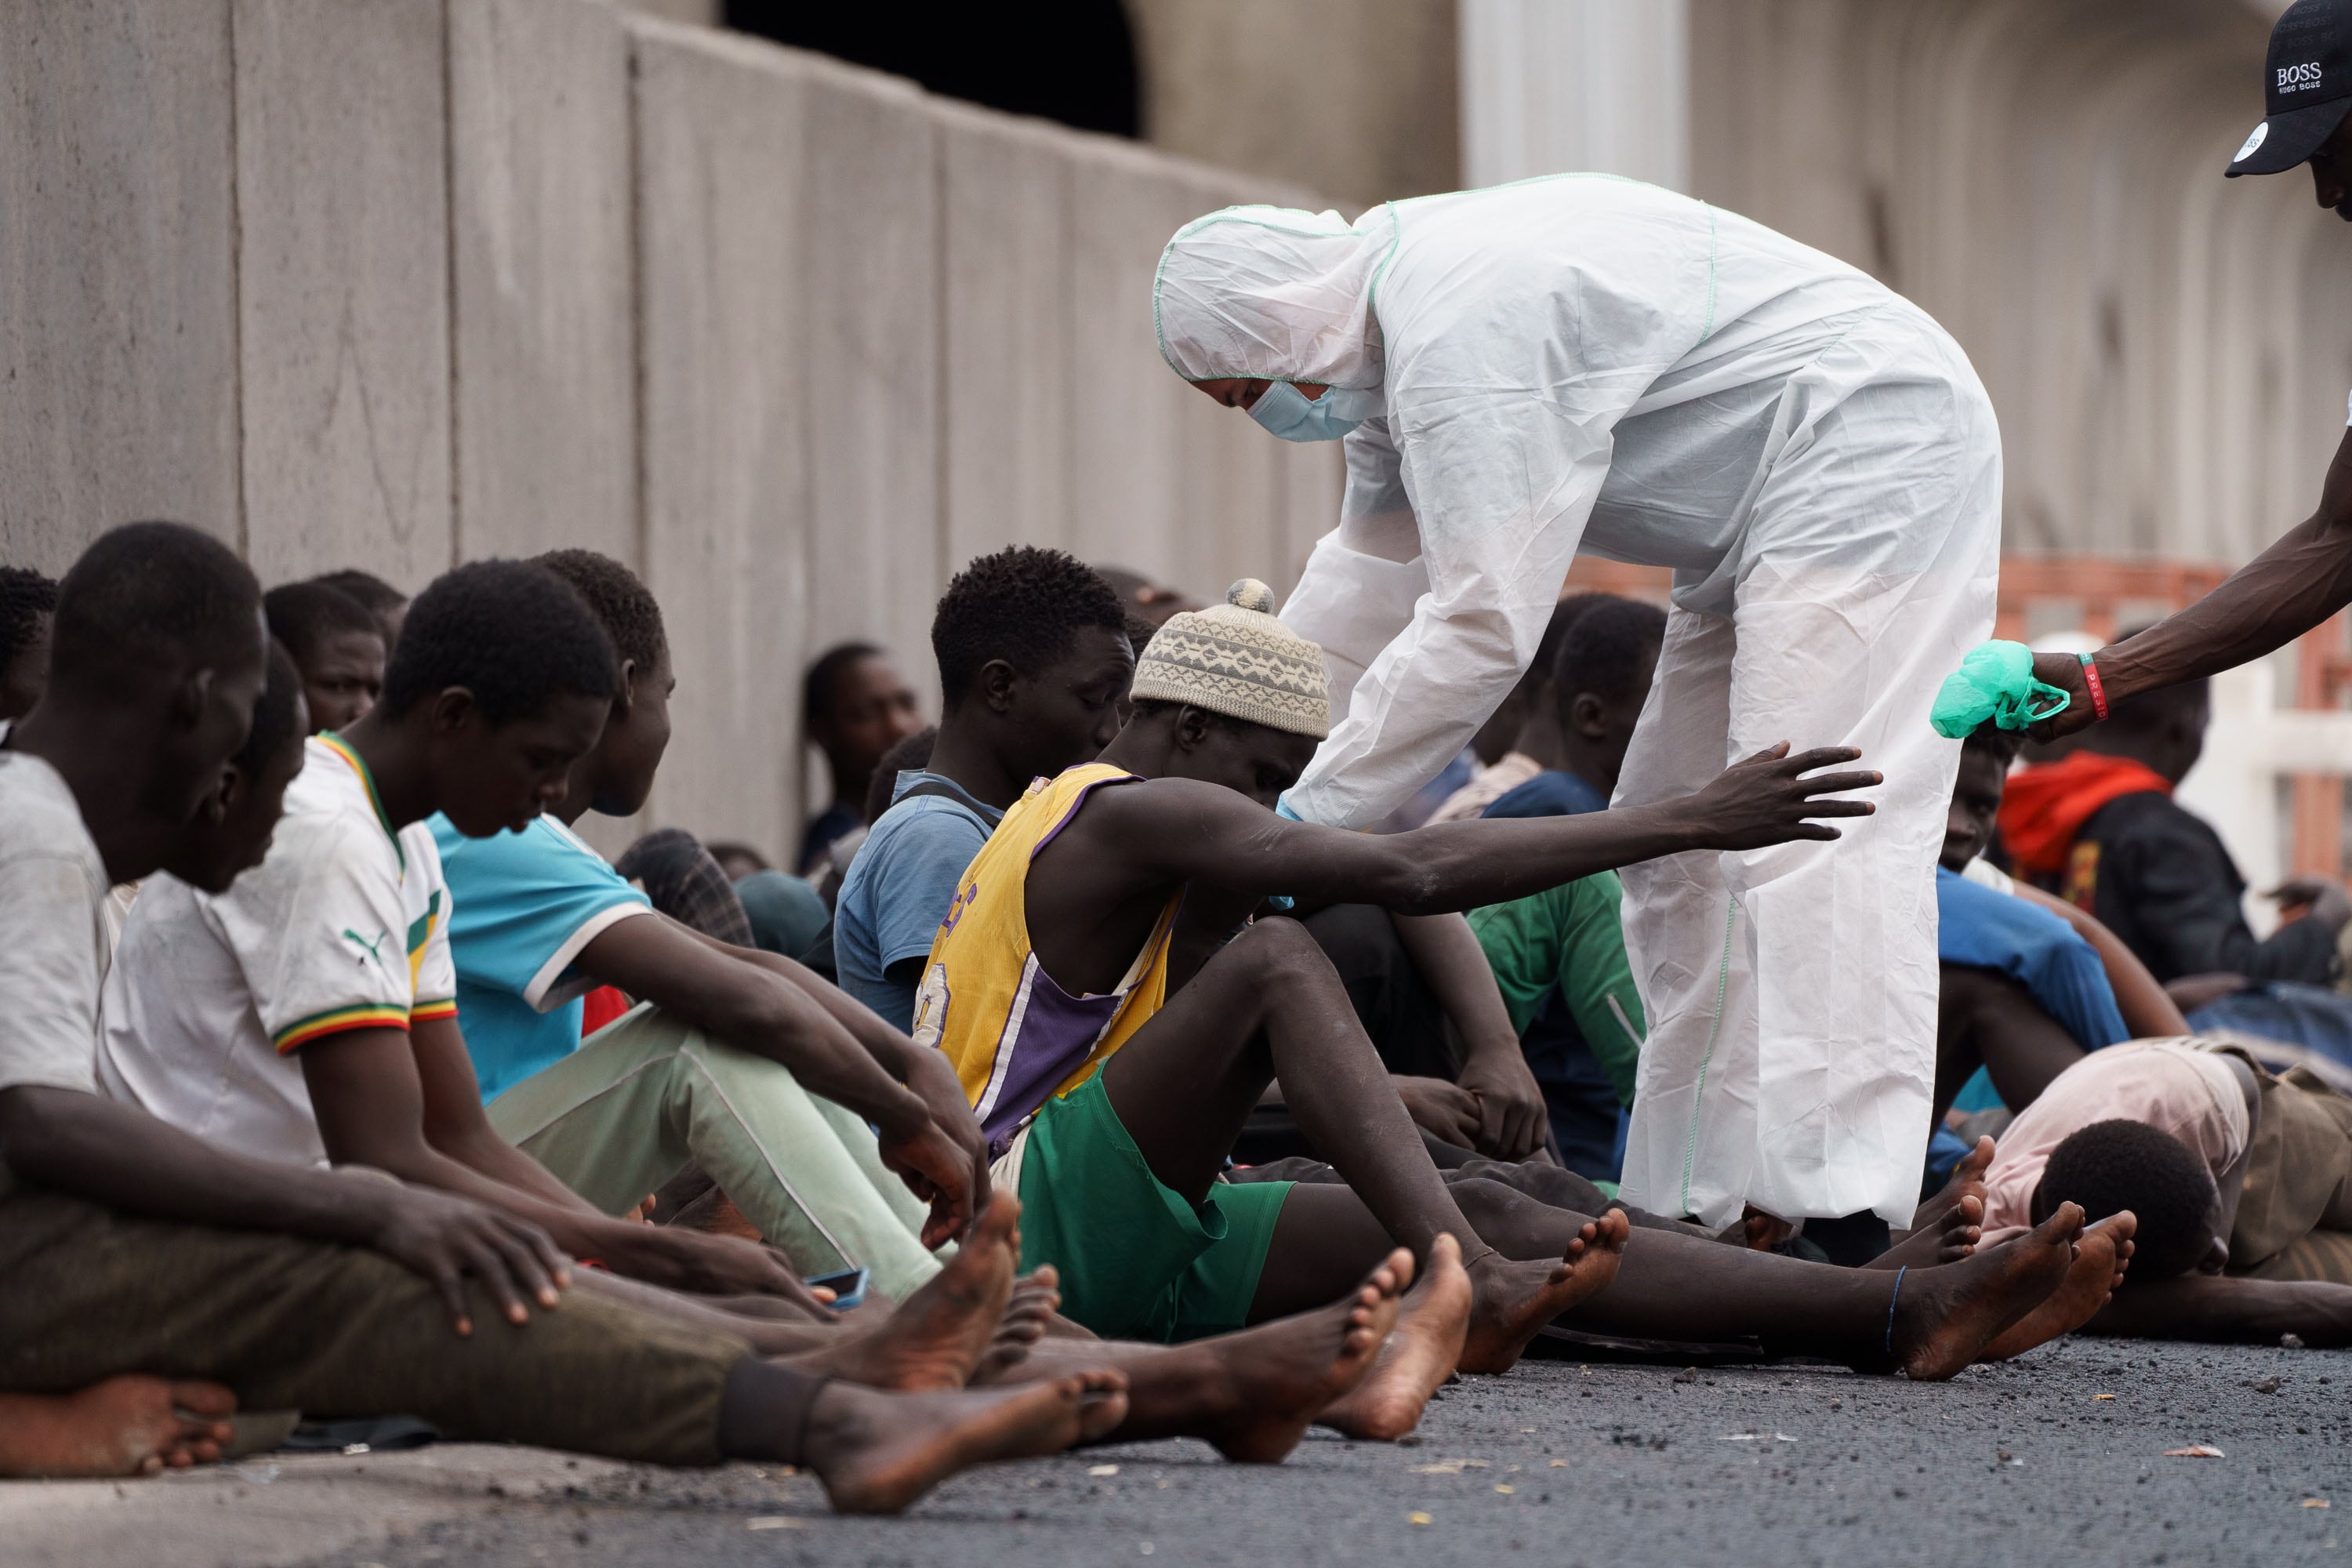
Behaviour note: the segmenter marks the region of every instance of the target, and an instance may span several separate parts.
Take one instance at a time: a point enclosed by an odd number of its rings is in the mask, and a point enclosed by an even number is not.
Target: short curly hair
[[[1019,546],[976,558],[951,580],[936,610],[931,634],[947,709],[956,708],[989,661],[1003,658],[1020,673],[1034,674],[1071,653],[1080,631],[1094,626],[1125,634],[1127,608],[1110,584],[1093,568],[1059,550]]]
[[[413,601],[387,671],[380,709],[387,719],[399,720],[418,701],[454,686],[468,689],[492,727],[541,713],[559,696],[573,695],[610,701],[616,694],[618,665],[612,642],[585,601],[570,584],[544,567],[528,561],[486,560],[460,566],[438,578]]]
[[[113,527],[90,544],[59,584],[53,620],[50,692],[91,695],[110,705],[123,689],[155,679],[158,669],[218,668],[264,655],[260,586],[243,561],[217,539],[191,526],[148,520]]]
[[[316,656],[323,640],[340,634],[357,633],[381,638],[381,624],[365,605],[343,591],[320,582],[306,581],[280,584],[264,595],[265,615],[272,635],[301,666]]]
[[[58,584],[40,573],[26,568],[0,565],[0,670],[5,670],[35,640],[40,618],[55,612]]]
[[[660,667],[667,654],[666,629],[658,603],[640,578],[621,562],[586,548],[548,552],[532,559],[572,586],[597,616],[621,659],[633,662],[640,677]]]
[[[2091,1223],[2128,1209],[2137,1219],[2131,1276],[2137,1279],[2175,1278],[2194,1268],[2210,1249],[2219,1199],[2215,1179],[2202,1159],[2177,1138],[2147,1122],[2113,1118],[2089,1124],[2066,1136],[2052,1152],[2033,1196],[2033,1213],[2039,1217],[2068,1200],[2081,1205]]]

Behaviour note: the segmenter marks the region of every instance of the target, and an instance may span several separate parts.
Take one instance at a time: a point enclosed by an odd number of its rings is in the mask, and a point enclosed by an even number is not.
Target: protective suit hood
[[[1164,249],[1155,281],[1154,311],[1160,350],[1169,365],[1189,381],[1240,376],[1370,390],[1382,381],[1380,335],[1371,300],[1381,266],[1395,248],[1399,226],[1391,209],[1383,205],[1349,226],[1336,213],[1248,205],[1223,209],[1182,226]]]

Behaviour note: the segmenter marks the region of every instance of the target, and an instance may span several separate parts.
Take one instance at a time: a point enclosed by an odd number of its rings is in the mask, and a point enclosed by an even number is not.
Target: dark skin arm
[[[2352,1345],[2352,1287],[2316,1281],[2271,1281],[2192,1272],[2168,1280],[2128,1280],[2081,1331],[2084,1333],[2205,1342],[2275,1344],[2282,1334],[2294,1333],[2314,1349]]]
[[[2094,657],[2108,701],[2234,668],[2275,650],[2352,603],[2352,431],[2347,431],[2329,466],[2316,511],[2202,598],[2122,644],[2102,648]],[[2066,710],[2028,729],[2033,739],[2044,741],[2085,728],[2096,720],[2080,660],[2071,654],[2041,654],[2034,658],[2035,677],[2074,696]]]
[[[941,1053],[919,1049],[865,1007],[793,961],[760,950],[734,947],[659,914],[621,920],[584,947],[575,963],[580,972],[649,1002],[714,1037],[780,1064],[810,1093],[837,1102],[877,1127],[883,1162],[933,1209],[921,1237],[929,1248],[960,1237],[988,1200],[987,1147],[954,1072]]]
[[[764,1292],[806,1304],[814,1299],[772,1250],[730,1238],[618,1220],[600,1214],[488,1128],[460,1033],[446,1019],[420,1023],[416,1039],[395,1028],[356,1030],[312,1041],[299,1051],[311,1105],[330,1159],[337,1164],[366,1164],[422,1186],[457,1194],[543,1226],[565,1250],[650,1282],[715,1294]]]
[[[1526,1059],[1484,950],[1461,914],[1391,917],[1400,940],[1430,985],[1464,1041],[1466,1055],[1455,1085],[1477,1099],[1478,1124],[1474,1146],[1480,1152],[1508,1161],[1523,1160],[1543,1145],[1549,1123],[1548,1108]]]
[[[461,1277],[478,1277],[505,1318],[519,1324],[528,1320],[530,1301],[550,1310],[569,1280],[569,1262],[545,1230],[528,1221],[438,1193],[352,1175],[257,1160],[213,1147],[136,1109],[80,1090],[21,1085],[0,1092],[0,1142],[18,1179],[145,1216],[193,1225],[266,1231],[373,1248],[435,1284],[457,1334],[471,1334]]]
[[[1874,809],[1868,802],[1819,797],[1880,783],[1871,772],[1799,775],[1857,758],[1853,750],[1830,747],[1789,756],[1782,745],[1737,764],[1696,795],[1654,805],[1563,817],[1465,820],[1387,837],[1357,834],[1283,819],[1234,789],[1190,778],[1164,777],[1098,788],[1055,839],[1036,856],[1027,889],[1031,932],[1046,970],[1067,989],[1108,990],[1129,963],[1173,886],[1192,882],[1230,889],[1245,880],[1248,898],[1284,891],[1310,903],[1365,902],[1411,915],[1454,912],[1509,900],[1605,869],[1691,849],[1748,849],[1795,838],[1835,839],[1838,829],[1812,818],[1864,816]]]

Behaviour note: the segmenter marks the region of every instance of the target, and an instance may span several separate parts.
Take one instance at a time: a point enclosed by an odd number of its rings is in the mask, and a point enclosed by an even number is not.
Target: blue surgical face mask
[[[1376,392],[1330,387],[1319,398],[1309,399],[1290,382],[1272,381],[1248,411],[1252,418],[1271,433],[1285,440],[1304,442],[1341,439],[1361,421],[1380,411],[1380,398]]]

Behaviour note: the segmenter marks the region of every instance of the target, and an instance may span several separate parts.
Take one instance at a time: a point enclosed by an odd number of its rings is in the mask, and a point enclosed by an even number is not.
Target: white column
[[[1464,184],[1475,188],[1553,173],[1589,171],[1616,174],[1679,190],[1688,187],[1688,0],[1461,0],[1459,47]]]

